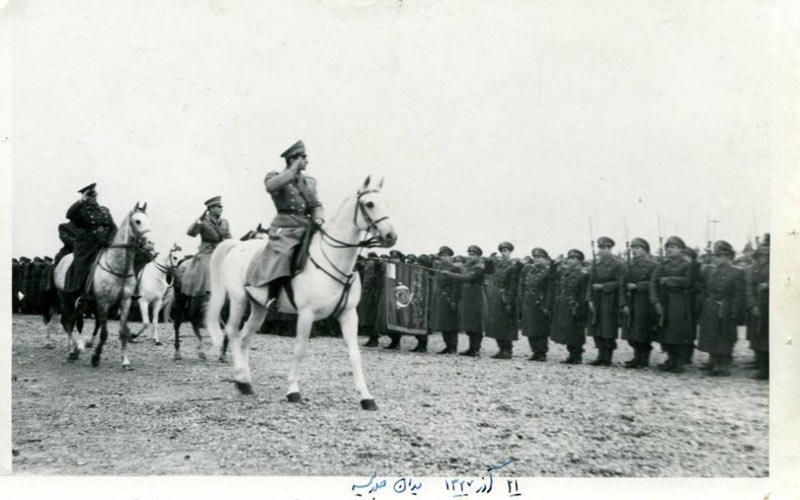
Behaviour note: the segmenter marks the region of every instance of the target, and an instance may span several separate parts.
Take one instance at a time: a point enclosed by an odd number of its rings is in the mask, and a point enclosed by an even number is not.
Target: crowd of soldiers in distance
[[[372,252],[358,263],[363,292],[359,306],[360,332],[370,337],[365,347],[378,347],[381,334],[391,339],[384,349],[399,350],[401,335],[380,324],[378,311],[387,301],[383,278],[387,264],[403,262],[424,268],[430,282],[428,334],[418,336],[413,352],[427,352],[428,335],[441,331],[445,346],[438,354],[458,353],[458,332],[467,333],[469,346],[458,354],[479,357],[482,337],[494,338],[499,349],[491,358],[511,359],[514,343],[521,335],[528,338],[532,361],[546,361],[551,341],[566,346],[567,356],[561,363],[580,364],[587,337],[592,337],[598,354],[589,364],[596,366],[611,366],[618,339],[626,340],[633,348],[633,357],[621,364],[629,369],[649,368],[651,350],[658,345],[668,358],[656,367],[663,372],[680,373],[693,363],[695,349],[708,354],[708,360],[699,368],[710,376],[730,376],[733,346],[738,339],[738,326],[746,326],[746,336],[755,357],[747,366],[755,369],[754,379],[769,379],[769,327],[768,323],[769,241],[768,233],[754,246],[749,242],[738,257],[730,244],[720,240],[702,250],[689,248],[680,237],[672,236],[654,256],[647,241],[638,237],[626,243],[624,250],[614,253],[615,242],[609,237],[598,238],[596,255],[587,258],[577,248],[553,259],[543,248],[534,248],[530,255],[521,259],[510,257],[515,247],[504,241],[493,254],[484,258],[482,248],[472,244],[463,257],[444,245],[436,254],[406,255],[396,250],[382,256]]]
[[[689,248],[679,237],[670,237],[656,255],[651,254],[648,241],[636,237],[621,251],[613,253],[614,241],[604,236],[597,240],[597,254],[588,259],[576,248],[553,259],[540,247],[521,259],[511,257],[513,245],[505,241],[487,258],[476,244],[469,247],[466,256],[458,256],[446,245],[435,254],[405,255],[394,249],[389,254],[360,256],[357,267],[362,283],[362,297],[358,306],[360,333],[370,338],[364,346],[377,348],[380,334],[391,338],[385,349],[399,349],[402,334],[381,326],[379,309],[385,306],[385,264],[401,262],[421,267],[429,280],[427,334],[418,335],[413,352],[427,352],[428,335],[441,331],[445,346],[438,354],[458,353],[458,332],[467,333],[469,346],[459,354],[479,357],[483,336],[495,339],[499,350],[492,358],[509,360],[520,333],[528,339],[532,361],[545,361],[552,341],[565,346],[569,356],[561,362],[579,365],[587,338],[592,336],[599,356],[589,364],[610,367],[618,339],[627,340],[634,350],[634,358],[623,362],[625,368],[647,368],[653,345],[658,343],[668,357],[657,369],[678,374],[693,362],[695,348],[709,354],[708,362],[700,367],[711,376],[729,376],[733,346],[738,339],[737,326],[746,326],[746,337],[754,354],[755,379],[768,379],[769,234],[754,247],[749,242],[738,257],[729,243],[721,240],[703,250]],[[43,257],[12,259],[12,312],[43,315],[48,303],[53,258]],[[281,314],[270,314],[260,331],[292,336],[294,318]],[[341,335],[336,321],[328,320],[315,324],[313,335]],[[131,308],[131,320],[137,321],[137,308]]]

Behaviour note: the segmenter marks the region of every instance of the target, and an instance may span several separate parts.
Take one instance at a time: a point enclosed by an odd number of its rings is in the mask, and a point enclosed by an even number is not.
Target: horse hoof
[[[251,395],[255,394],[253,389],[252,384],[251,384],[247,382],[243,382],[235,381],[235,383],[236,387],[241,394],[246,395]]]
[[[130,364],[124,364],[122,365],[123,371],[132,371],[133,369]]]
[[[379,409],[378,408],[374,400],[375,399],[365,399],[360,401],[361,406],[363,410],[373,411],[377,411]]]
[[[92,341],[87,341],[84,345],[85,348],[89,348],[93,347],[93,345]]]
[[[69,354],[68,352],[67,361],[69,362],[73,362],[79,359],[79,354],[76,352],[70,352]]]
[[[224,364],[228,364],[228,361],[226,357],[222,356],[221,355],[218,359],[219,363]]]
[[[157,346],[161,346],[162,344],[162,342],[157,340],[156,342],[155,340],[155,345]]]
[[[55,348],[55,347],[52,343],[48,342],[43,345],[43,349],[46,349],[51,350]]]
[[[100,363],[100,359],[99,356],[93,356],[91,359],[91,365],[94,367],[98,367]]]
[[[174,360],[177,361],[182,360],[182,354],[181,356],[180,352],[176,352],[173,357]]]
[[[206,352],[199,352],[198,355],[199,359],[204,361],[208,358],[207,357],[205,353]]]
[[[297,403],[301,401],[301,396],[299,392],[292,392],[294,393],[289,393],[287,396],[288,401],[291,403]]]

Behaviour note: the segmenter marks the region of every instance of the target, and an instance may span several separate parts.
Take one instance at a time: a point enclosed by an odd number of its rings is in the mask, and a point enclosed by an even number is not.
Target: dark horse
[[[193,297],[181,293],[182,278],[189,265],[191,256],[187,256],[178,266],[175,274],[174,287],[174,301],[172,309],[174,332],[174,344],[175,352],[173,358],[180,361],[182,357],[180,350],[180,327],[184,321],[189,321],[198,343],[198,357],[202,360],[207,359],[203,346],[200,330],[204,325],[205,317],[205,306],[209,297],[197,296]],[[260,223],[255,229],[247,232],[240,240],[245,241],[253,239],[262,239],[268,237],[268,229],[264,229]],[[224,338],[219,358],[220,363],[227,363],[226,356],[228,345],[228,339]],[[222,313],[222,321],[227,320],[227,304]]]

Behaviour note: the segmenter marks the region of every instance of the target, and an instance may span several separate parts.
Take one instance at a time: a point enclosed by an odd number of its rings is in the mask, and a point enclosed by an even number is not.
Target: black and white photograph
[[[457,498],[797,498],[798,413],[797,334],[800,321],[800,175],[797,171],[800,103],[800,11],[792,2],[308,0],[263,2],[239,0],[173,1],[7,0],[0,3],[0,66],[4,68],[1,156],[8,161],[2,197],[4,361],[10,382],[5,393],[6,482],[22,498],[147,498],[222,497],[374,499]]]

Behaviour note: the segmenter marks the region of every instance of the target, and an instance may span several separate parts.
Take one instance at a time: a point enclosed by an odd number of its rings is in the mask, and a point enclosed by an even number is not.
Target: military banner
[[[379,329],[384,332],[397,332],[411,334],[426,334],[428,326],[429,282],[427,271],[423,268],[415,265],[391,262],[386,264],[383,280],[383,292],[379,306],[378,319]]]

